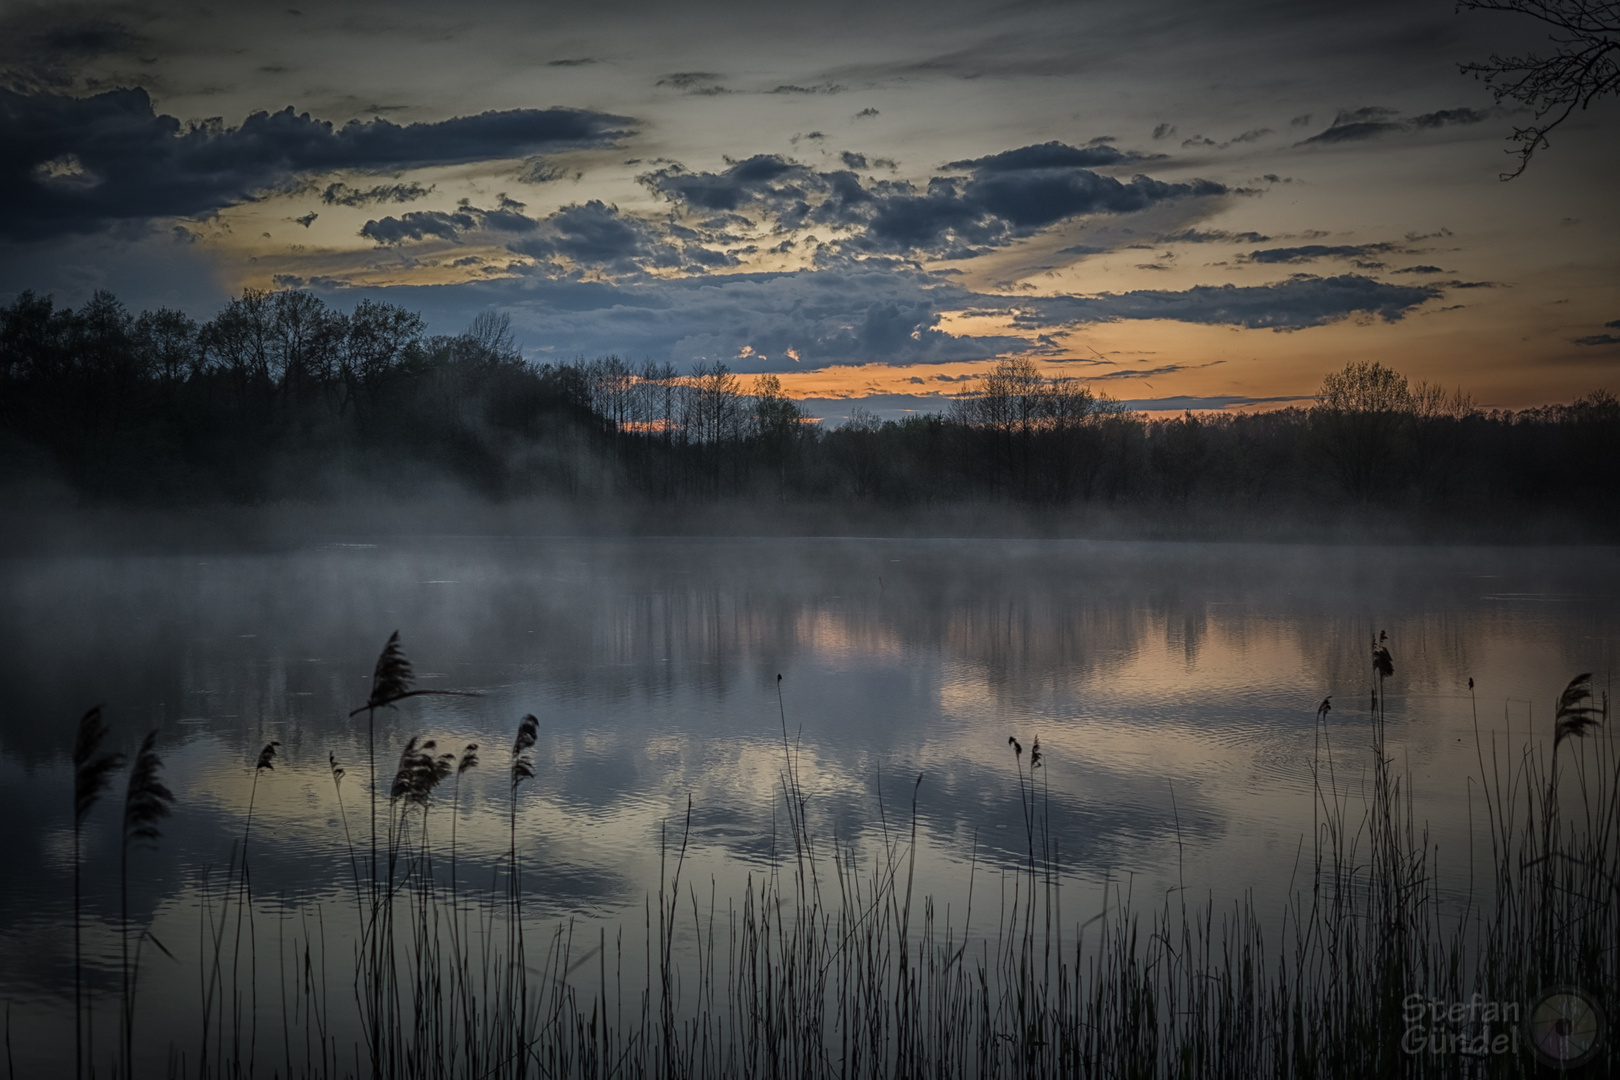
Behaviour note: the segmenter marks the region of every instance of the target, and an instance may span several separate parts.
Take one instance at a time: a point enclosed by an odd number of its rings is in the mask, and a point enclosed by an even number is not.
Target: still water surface
[[[519,825],[535,917],[642,925],[644,897],[658,885],[660,829],[683,830],[690,798],[689,872],[725,896],[781,850],[783,730],[800,746],[813,830],[870,851],[883,829],[919,824],[922,886],[962,912],[970,875],[980,887],[1021,857],[1024,828],[1009,737],[1042,742],[1044,795],[1077,903],[1108,878],[1153,907],[1177,880],[1203,895],[1283,897],[1311,828],[1317,703],[1333,696],[1326,730],[1343,784],[1357,785],[1366,757],[1371,638],[1387,631],[1397,670],[1388,690],[1390,748],[1409,774],[1453,891],[1467,888],[1469,777],[1478,772],[1476,717],[1486,749],[1547,742],[1555,695],[1579,671],[1610,687],[1620,645],[1620,562],[1611,549],[1467,550],[944,540],[585,540],[440,538],[408,542],[329,544],[278,553],[11,559],[0,564],[0,800],[9,842],[0,869],[0,994],[12,1007],[17,1066],[49,1067],[71,1050],[71,743],[78,716],[100,703],[123,751],[154,727],[176,802],[157,849],[132,854],[132,920],[168,938],[180,961],[145,961],[142,1011],[178,1040],[197,991],[198,897],[241,845],[251,797],[253,889],[282,927],[322,909],[340,938],[349,854],[328,754],[348,770],[342,791],[351,829],[363,836],[367,734],[362,705],[380,646],[398,628],[422,688],[473,691],[480,697],[418,697],[377,717],[378,784],[385,789],[406,739],[430,735],[445,749],[478,742],[483,763],[463,778],[456,820],[462,881],[485,889],[506,848],[507,748],[524,713],[540,719],[536,780],[520,793]],[[85,854],[88,958],[99,994],[110,1001],[117,954],[117,797],[110,794],[92,815]],[[254,782],[254,758],[269,739],[282,743],[275,767]],[[453,805],[446,789],[433,810],[441,838]]]

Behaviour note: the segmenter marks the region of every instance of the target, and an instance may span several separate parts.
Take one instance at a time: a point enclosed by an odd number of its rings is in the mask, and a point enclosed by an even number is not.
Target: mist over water
[[[1592,670],[1597,687],[1610,686],[1620,643],[1620,565],[1611,549],[1455,549],[963,540],[442,538],[312,545],[282,552],[15,557],[0,563],[0,808],[12,828],[0,895],[0,992],[47,1031],[71,1014],[71,742],[78,716],[100,703],[122,751],[155,726],[176,804],[157,849],[134,854],[133,918],[195,938],[199,883],[220,876],[242,839],[255,759],[265,741],[281,742],[275,769],[259,777],[252,829],[253,890],[268,910],[306,921],[321,907],[338,939],[351,867],[327,754],[347,769],[342,795],[357,843],[364,826],[366,729],[363,705],[379,648],[397,628],[423,688],[477,692],[481,696],[416,698],[377,714],[377,783],[385,790],[406,739],[430,735],[446,750],[478,742],[484,765],[466,774],[459,796],[460,878],[476,892],[504,856],[507,747],[524,713],[540,717],[536,781],[522,793],[518,827],[535,917],[641,925],[644,897],[658,886],[660,829],[681,831],[690,797],[689,872],[726,896],[784,849],[780,781],[784,736],[803,747],[811,829],[864,851],[917,812],[925,889],[962,910],[973,863],[982,889],[1023,857],[1024,831],[1009,735],[1043,748],[1042,791],[1078,903],[1103,880],[1127,878],[1150,905],[1179,880],[1200,896],[1283,896],[1311,827],[1316,705],[1332,694],[1327,734],[1348,786],[1365,771],[1370,640],[1387,630],[1397,670],[1388,687],[1389,743],[1441,848],[1440,871],[1459,896],[1467,883],[1468,776],[1478,770],[1474,725],[1511,755],[1527,740],[1550,741],[1551,702],[1574,673]],[[85,860],[91,969],[116,966],[116,799],[91,814]],[[183,1017],[196,968],[145,961],[142,1008]],[[438,846],[449,832],[451,795],[441,788],[428,818]],[[42,1041],[23,1039],[19,1060],[53,1061]]]

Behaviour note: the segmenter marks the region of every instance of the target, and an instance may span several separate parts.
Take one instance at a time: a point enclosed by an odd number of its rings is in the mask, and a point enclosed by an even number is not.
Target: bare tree
[[[1392,488],[1400,455],[1399,444],[1414,411],[1412,392],[1405,376],[1375,361],[1351,361],[1340,371],[1326,374],[1311,411],[1312,424],[1330,468],[1351,496],[1364,501]]]
[[[1510,152],[1520,157],[1517,169],[1500,176],[1505,181],[1523,174],[1536,150],[1550,146],[1547,135],[1579,108],[1583,110],[1602,97],[1620,92],[1620,0],[1459,0],[1457,8],[1526,14],[1552,27],[1548,39],[1555,48],[1549,56],[1532,52],[1517,56],[1491,55],[1488,60],[1461,64],[1460,69],[1489,85],[1498,103],[1507,100],[1519,102],[1534,110],[1532,123],[1515,129],[1512,140],[1520,145]]]

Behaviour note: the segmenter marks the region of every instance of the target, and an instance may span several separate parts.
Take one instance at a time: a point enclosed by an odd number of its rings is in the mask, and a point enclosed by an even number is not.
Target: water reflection
[[[479,691],[481,698],[422,698],[376,716],[380,785],[411,735],[482,745],[483,766],[464,777],[456,822],[460,874],[476,895],[506,850],[506,748],[521,714],[541,716],[537,780],[520,801],[519,830],[545,912],[635,913],[657,879],[660,827],[692,805],[692,858],[724,882],[779,852],[782,739],[801,745],[813,827],[860,847],[889,819],[909,820],[912,795],[943,893],[960,888],[962,864],[1013,865],[1025,846],[1007,734],[1043,739],[1042,790],[1067,864],[1079,879],[1130,872],[1161,882],[1183,877],[1219,891],[1284,887],[1311,811],[1314,704],[1332,693],[1331,736],[1346,756],[1364,751],[1369,638],[1387,628],[1399,672],[1390,687],[1391,745],[1410,769],[1438,836],[1458,841],[1467,818],[1462,778],[1475,762],[1469,676],[1477,679],[1485,731],[1525,727],[1576,670],[1594,670],[1604,685],[1616,666],[1613,552],[1399,550],[946,541],[615,541],[444,539],[407,545],[338,545],[278,554],[9,560],[0,567],[0,681],[9,689],[0,729],[0,811],[13,826],[0,917],[11,940],[60,928],[71,916],[68,758],[73,720],[100,702],[127,752],[146,728],[158,727],[178,805],[157,851],[143,854],[131,904],[143,921],[219,876],[242,841],[253,759],[268,738],[283,743],[275,771],[261,778],[253,822],[253,875],[261,896],[294,910],[316,898],[343,905],[350,847],[364,829],[366,718],[346,715],[365,698],[377,648],[398,627],[424,687]],[[71,985],[70,953],[5,949],[4,984],[25,993]],[[87,833],[86,866],[116,861],[113,812],[103,805]],[[87,900],[104,944],[117,899],[104,880]],[[347,768],[341,812],[326,755]],[[448,795],[430,814],[437,836],[449,830]]]

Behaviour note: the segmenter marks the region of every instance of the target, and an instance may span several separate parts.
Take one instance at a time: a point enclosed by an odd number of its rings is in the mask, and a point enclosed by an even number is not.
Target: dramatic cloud
[[[947,164],[952,174],[934,176],[922,189],[907,181],[865,181],[849,170],[823,172],[777,155],[756,155],[719,172],[691,172],[673,165],[642,176],[642,182],[688,212],[741,211],[771,219],[779,230],[821,225],[847,232],[836,245],[850,253],[961,258],[1007,244],[1065,220],[1087,214],[1133,212],[1170,199],[1225,194],[1228,188],[1213,182],[1167,183],[1140,174],[1125,182],[1093,171],[1093,167],[1135,161],[1133,156],[1105,144],[1080,148],[1053,142]]]
[[[360,231],[361,236],[374,241],[380,246],[395,245],[432,238],[456,242],[465,234],[483,226],[483,212],[412,211],[400,216],[367,221]]]
[[[1366,107],[1357,110],[1341,111],[1327,130],[1301,141],[1300,146],[1315,143],[1334,143],[1367,139],[1391,132],[1406,130],[1406,125],[1394,119],[1400,111],[1384,107]]]
[[[642,177],[643,182],[672,201],[698,211],[734,211],[748,205],[759,204],[772,207],[794,202],[805,202],[813,191],[820,194],[827,186],[825,178],[810,168],[776,155],[756,155],[732,165],[722,173],[692,173],[677,165],[671,165]]]
[[[1437,111],[1413,117],[1410,122],[1414,128],[1425,129],[1456,125],[1469,125],[1486,121],[1492,114],[1488,111],[1463,108]]]
[[[551,277],[577,276],[584,272],[629,280],[654,271],[676,271],[701,275],[717,269],[740,267],[737,251],[753,252],[752,247],[720,252],[704,245],[716,235],[628,215],[598,200],[566,206],[541,219],[524,215],[524,204],[501,196],[497,209],[485,209],[464,202],[453,211],[417,211],[366,221],[359,234],[383,248],[430,241],[458,244],[473,241],[500,245],[512,253],[534,259],[539,265],[529,273]],[[483,260],[456,260],[452,265],[480,265]]]
[[[1253,231],[1239,232],[1230,232],[1222,230],[1207,230],[1187,229],[1176,233],[1160,235],[1157,242],[1162,244],[1177,243],[1242,243],[1247,244],[1268,242],[1271,237]]]
[[[1197,135],[1184,140],[1181,145],[1183,149],[1225,149],[1234,145],[1255,142],[1273,133],[1271,128],[1254,128],[1224,141],[1217,141],[1202,135]],[[1159,129],[1155,129],[1154,138],[1160,138]],[[1160,125],[1161,130],[1166,125]]]
[[[1035,327],[1133,319],[1161,319],[1255,329],[1294,330],[1328,324],[1356,315],[1379,317],[1387,322],[1397,321],[1413,308],[1442,294],[1438,286],[1392,285],[1354,274],[1326,278],[1304,275],[1279,283],[1260,286],[1198,286],[1182,291],[1144,290],[1093,297],[1061,297],[1019,302],[1019,325]]]
[[[469,310],[506,310],[535,358],[613,353],[690,365],[701,360],[724,361],[744,373],[802,371],[837,365],[910,365],[977,361],[1010,354],[1060,355],[1051,342],[1030,341],[1030,330],[1121,320],[1154,319],[1272,329],[1301,329],[1359,316],[1394,321],[1441,290],[1387,285],[1362,277],[1300,278],[1261,287],[1202,286],[1183,291],[1149,290],[1093,297],[1023,298],[974,292],[924,273],[854,267],[786,274],[734,274],[697,278],[642,277],[613,283],[536,272],[528,276],[456,285],[393,288],[374,294],[422,311],[436,326],[459,327]],[[624,221],[588,205],[533,249],[579,259],[636,258],[647,237],[618,231]],[[1005,320],[1024,334],[992,330],[978,334],[947,332],[946,315],[966,311]],[[1131,369],[1131,378],[1172,373],[1187,366],[1175,362]],[[346,289],[344,303],[372,292]]]
[[[85,62],[96,58],[129,54],[139,46],[138,38],[124,25],[102,18],[92,17],[63,20],[62,15],[43,5],[13,12],[0,21],[0,84],[18,90],[62,89],[72,84],[74,70]]]
[[[846,88],[841,85],[832,83],[824,83],[807,87],[793,84],[779,85],[768,92],[774,94],[795,94],[804,95],[827,94],[835,94],[843,92]]]
[[[1399,119],[1399,110],[1382,107],[1367,107],[1356,110],[1341,111],[1327,129],[1303,140],[1295,145],[1328,144],[1366,140],[1393,133],[1432,129],[1449,126],[1475,124],[1490,118],[1491,112],[1466,108],[1442,110],[1419,115],[1405,120]]]
[[[624,274],[652,268],[677,268],[684,263],[679,253],[648,223],[626,215],[596,199],[585,204],[566,207],[547,218],[537,229],[538,235],[509,245],[509,250],[555,265],[582,267]],[[725,255],[700,249],[724,263]]]
[[[1054,141],[1024,147],[980,158],[954,161],[947,164],[946,169],[969,170],[979,173],[1011,173],[1032,170],[1092,168],[1127,163],[1144,159],[1139,155],[1121,151],[1103,141],[1080,148]]]
[[[686,93],[701,95],[716,95],[730,93],[725,87],[718,85],[716,81],[720,78],[719,74],[707,72],[676,72],[660,78],[655,85],[659,87],[667,87]]]
[[[1249,261],[1265,264],[1282,264],[1301,263],[1324,258],[1341,258],[1365,262],[1375,255],[1384,254],[1396,249],[1394,245],[1387,243],[1371,243],[1359,245],[1310,245],[1261,249],[1250,252],[1247,257]]]
[[[724,361],[744,373],[813,369],[838,364],[920,364],[977,361],[1028,348],[1024,338],[1010,335],[958,335],[939,329],[945,314],[971,304],[975,295],[953,286],[938,286],[927,275],[860,268],[787,274],[735,274],[702,278],[645,278],[615,283],[540,276],[447,286],[397,288],[378,293],[422,311],[437,325],[457,326],[465,322],[464,310],[492,308],[508,311],[528,346],[543,345],[541,356],[599,355],[605,353],[670,360],[684,367],[701,360]],[[366,290],[348,290],[345,296],[370,295]]]
[[[406,203],[423,197],[431,193],[433,189],[413,182],[374,186],[366,189],[357,189],[341,182],[328,184],[320,198],[325,204],[356,207],[377,203]]]
[[[524,205],[501,196],[499,206],[492,210],[482,209],[464,201],[455,211],[412,211],[399,216],[367,221],[360,231],[360,235],[383,246],[434,238],[457,243],[472,232],[523,233],[534,231],[539,225],[538,221],[523,214]]]
[[[129,88],[83,98],[47,93],[26,94],[0,89],[0,238],[29,239],[96,230],[118,220],[204,215],[294,181],[297,177],[339,170],[394,169],[521,157],[539,152],[611,143],[625,134],[627,118],[573,109],[520,109],[401,126],[381,119],[338,126],[287,110],[253,113],[236,129],[216,123],[186,126],[173,116],[155,114],[146,91]]]

